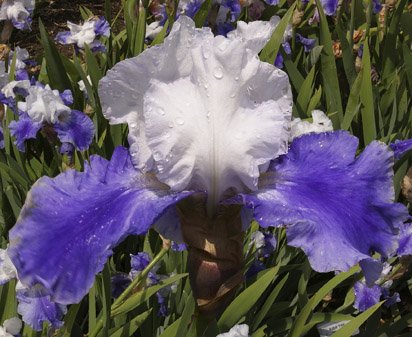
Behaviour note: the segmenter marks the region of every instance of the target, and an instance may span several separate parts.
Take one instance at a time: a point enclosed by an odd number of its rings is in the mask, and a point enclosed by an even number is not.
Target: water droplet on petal
[[[165,112],[163,108],[159,107],[157,111],[160,115],[164,116],[165,114]]]
[[[223,71],[222,67],[217,67],[216,69],[215,67],[214,73],[213,73],[215,77],[216,78],[218,79],[222,79],[223,77]]]
[[[177,125],[184,125],[185,121],[181,118],[176,118],[175,122],[176,122]]]

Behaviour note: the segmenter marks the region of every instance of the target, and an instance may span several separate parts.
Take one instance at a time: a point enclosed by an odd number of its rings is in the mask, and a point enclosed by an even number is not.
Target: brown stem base
[[[222,311],[232,300],[238,286],[243,280],[243,237],[240,213],[241,207],[236,205],[222,206],[212,219],[207,216],[204,197],[194,196],[179,203],[178,209],[184,240],[188,247],[188,262],[189,276],[193,292],[200,312],[207,316],[214,317]]]

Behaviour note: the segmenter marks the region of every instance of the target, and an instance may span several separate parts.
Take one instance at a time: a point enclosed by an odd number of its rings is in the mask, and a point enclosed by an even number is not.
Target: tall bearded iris
[[[343,271],[362,260],[368,260],[374,250],[385,256],[393,255],[397,246],[397,229],[408,213],[403,205],[393,203],[392,172],[393,153],[384,143],[373,142],[357,157],[358,139],[343,131],[306,134],[295,138],[289,147],[292,97],[287,75],[270,64],[261,62],[257,56],[270,37],[278,20],[274,18],[269,22],[238,23],[238,27],[226,37],[213,35],[209,28],[196,29],[192,20],[182,15],[174,25],[170,34],[163,44],[148,49],[137,57],[120,62],[100,81],[99,91],[105,115],[112,124],[128,123],[130,149],[117,148],[110,161],[94,155],[83,173],[70,170],[54,178],[43,177],[31,189],[17,224],[10,233],[9,255],[17,269],[20,281],[28,286],[41,285],[56,303],[67,304],[80,301],[92,285],[96,273],[100,272],[115,246],[129,234],[143,234],[155,223],[170,235],[178,236],[181,224],[184,241],[188,244],[190,264],[194,271],[193,284],[204,291],[197,292],[198,303],[204,304],[219,291],[219,283],[213,291],[210,280],[235,283],[242,266],[242,232],[241,219],[246,208],[252,209],[254,216],[262,226],[286,226],[289,243],[304,250],[315,270],[323,272],[332,270]],[[197,251],[209,253],[207,261]]]

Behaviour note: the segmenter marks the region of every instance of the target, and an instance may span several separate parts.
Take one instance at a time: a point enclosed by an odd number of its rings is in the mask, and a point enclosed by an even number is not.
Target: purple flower
[[[315,47],[316,43],[316,39],[312,39],[303,37],[303,36],[298,33],[297,35],[296,33],[296,39],[304,46],[304,50],[305,52],[309,52]]]
[[[369,308],[378,303],[382,294],[382,288],[378,285],[373,285],[372,287],[368,287],[365,283],[361,282],[356,282],[354,286],[355,296],[355,300],[354,307],[360,311],[365,311]]]
[[[326,15],[331,16],[335,15],[337,10],[338,4],[338,0],[320,0],[321,3],[324,11]]]
[[[396,159],[400,159],[402,157],[407,153],[412,150],[412,139],[407,139],[409,140],[397,140],[393,143],[390,144],[391,149],[395,152],[394,153]]]

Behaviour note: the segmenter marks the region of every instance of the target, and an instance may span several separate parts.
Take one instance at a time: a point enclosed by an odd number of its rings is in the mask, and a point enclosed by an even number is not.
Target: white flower
[[[7,249],[0,249],[0,285],[2,285],[17,277],[17,271],[8,254]]]
[[[26,111],[32,120],[36,122],[42,122],[55,123],[60,120],[61,121],[67,119],[71,112],[71,109],[64,104],[57,90],[52,90],[48,84],[44,88],[37,86],[33,86],[28,89],[29,94],[26,98],[26,102],[19,102],[17,107],[21,110]]]
[[[291,127],[290,142],[295,138],[308,133],[318,133],[330,131],[333,131],[333,126],[331,121],[325,114],[325,113],[319,110],[312,111],[313,124],[307,121],[302,121],[299,117],[292,120]]]
[[[6,84],[1,90],[1,91],[5,96],[6,97],[10,97],[15,98],[16,95],[15,94],[14,89],[17,88],[21,88],[27,90],[29,89],[31,85],[29,80],[23,80],[19,81],[12,81]]]
[[[96,37],[95,28],[95,20],[88,20],[82,25],[78,25],[68,21],[67,25],[70,30],[71,34],[67,39],[67,43],[72,43],[77,44],[77,47],[84,48],[85,44],[89,45],[94,41]]]
[[[249,337],[249,328],[247,324],[242,324],[240,325],[235,325],[235,326],[231,328],[229,332],[220,334],[215,337]]]
[[[148,49],[138,56],[116,64],[100,82],[99,89],[105,115],[112,124],[128,122],[130,150],[136,166],[145,171],[154,171],[159,179],[175,190],[193,189],[207,191],[209,211],[230,192],[256,190],[260,170],[266,170],[270,161],[287,151],[291,113],[292,97],[287,75],[272,65],[259,61],[258,54],[270,37],[279,19],[274,17],[270,22],[238,23],[238,29],[226,37],[213,35],[210,28],[196,29],[193,21],[182,15],[175,23],[171,32],[163,44]]]
[[[23,69],[27,66],[26,65],[24,61],[29,59],[30,56],[28,50],[17,46],[14,50],[10,51],[9,58],[9,62],[11,66],[11,64],[13,59],[15,54],[16,54],[16,58],[15,69]]]
[[[145,37],[148,39],[153,39],[163,28],[158,21],[155,21],[148,25],[146,25],[146,33]]]
[[[13,20],[19,23],[24,23],[30,15],[30,11],[34,10],[34,0],[4,0],[1,5],[0,12],[0,20]]]

